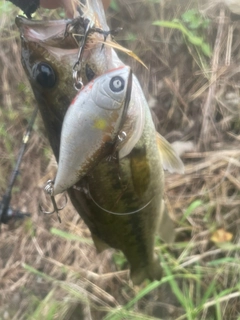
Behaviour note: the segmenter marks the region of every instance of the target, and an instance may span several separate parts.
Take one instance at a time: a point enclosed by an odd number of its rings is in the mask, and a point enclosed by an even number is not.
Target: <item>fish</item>
[[[122,128],[131,96],[132,74],[130,67],[125,66],[110,71],[96,78],[87,84],[76,96],[68,109],[64,118],[61,134],[59,164],[56,177],[54,183],[54,189],[53,196],[61,193],[73,186],[80,180],[98,163],[105,157],[114,152],[114,148],[117,143],[119,134]]]
[[[160,135],[156,133],[148,104],[136,76],[132,74],[132,82],[131,95],[126,114],[119,134],[120,138],[113,153],[97,162],[83,177],[67,190],[72,203],[90,230],[96,248],[99,253],[110,247],[122,251],[130,264],[130,276],[134,285],[140,285],[145,279],[160,280],[162,272],[158,257],[154,251],[155,235],[158,234],[161,239],[167,242],[174,241],[174,229],[173,224],[164,207],[163,193],[164,187],[164,168],[173,172],[183,173],[184,167],[182,162],[169,143]],[[87,6],[81,7],[82,16],[78,24],[75,20],[43,21],[30,21],[22,17],[17,17],[16,22],[21,34],[22,49],[21,53],[23,66],[31,85],[40,110],[50,143],[57,161],[59,161],[61,133],[65,115],[76,94],[73,84],[73,67],[78,60],[79,46],[84,36],[79,31],[80,41],[76,41],[74,28],[84,29],[84,21],[89,20],[93,27],[109,32],[101,0],[86,0]],[[91,32],[87,37],[80,63],[81,67],[78,76],[85,86],[93,79],[104,74],[110,70],[123,67],[124,63],[119,59],[114,49],[109,45],[103,45],[105,35],[100,32]],[[70,28],[73,32],[67,32]]]

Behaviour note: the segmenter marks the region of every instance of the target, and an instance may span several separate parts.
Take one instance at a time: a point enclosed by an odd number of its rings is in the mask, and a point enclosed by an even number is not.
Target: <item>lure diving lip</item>
[[[65,116],[62,127],[60,147],[59,165],[55,180],[53,194],[54,195],[61,193],[75,184],[97,164],[105,157],[112,154],[122,128],[126,115],[131,95],[132,79],[132,72],[129,66],[124,66],[108,72],[97,78],[92,81],[82,89],[72,102]]]

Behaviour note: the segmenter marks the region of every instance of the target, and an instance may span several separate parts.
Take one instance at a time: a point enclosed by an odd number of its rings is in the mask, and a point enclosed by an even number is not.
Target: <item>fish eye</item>
[[[110,89],[114,92],[119,92],[123,90],[124,88],[125,82],[123,78],[119,76],[116,76],[112,78],[110,82]]]
[[[38,83],[44,88],[51,88],[55,85],[56,81],[56,76],[54,71],[50,65],[44,62],[39,62],[41,63],[36,64],[33,69],[33,76]]]

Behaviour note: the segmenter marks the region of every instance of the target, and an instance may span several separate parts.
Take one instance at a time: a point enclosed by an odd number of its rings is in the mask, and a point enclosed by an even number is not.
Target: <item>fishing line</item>
[[[87,191],[88,189],[88,194],[95,205],[101,209],[102,210],[108,213],[115,215],[123,216],[128,215],[134,214],[141,211],[142,210],[143,210],[148,206],[149,206],[152,201],[154,197],[152,197],[152,199],[146,204],[142,207],[136,210],[129,212],[118,213],[113,211],[108,210],[99,205],[93,198],[91,194],[89,189],[89,185],[88,184]]]

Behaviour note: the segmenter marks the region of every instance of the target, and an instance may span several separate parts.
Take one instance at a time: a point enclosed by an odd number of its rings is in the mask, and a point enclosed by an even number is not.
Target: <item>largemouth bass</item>
[[[137,78],[133,75],[131,96],[125,120],[122,127],[123,139],[119,144],[116,154],[111,154],[94,165],[91,170],[72,187],[68,189],[68,193],[74,206],[91,231],[92,238],[99,253],[108,247],[119,249],[124,253],[130,264],[131,278],[134,284],[140,284],[145,278],[154,279],[161,279],[161,269],[158,258],[154,255],[154,242],[156,233],[166,241],[172,241],[174,234],[174,230],[170,220],[163,210],[162,205],[163,201],[164,175],[163,168],[183,173],[183,164],[166,140],[156,133],[148,105]],[[41,22],[30,21],[19,16],[16,21],[21,33],[22,45],[22,58],[23,66],[28,77],[37,101],[55,157],[59,161],[60,138],[64,116],[76,93],[73,86],[72,68],[77,59],[78,47],[71,32],[65,33],[69,26],[69,21]],[[108,45],[101,46],[105,37],[100,33],[94,32],[89,35],[86,43],[81,62],[80,77],[85,85],[94,78],[123,65],[114,50]],[[82,7],[84,22],[86,18],[96,27],[108,30],[101,1],[95,0],[88,0],[86,10]],[[76,27],[76,20],[72,26],[70,21],[71,31]],[[78,29],[85,27],[79,23]]]

